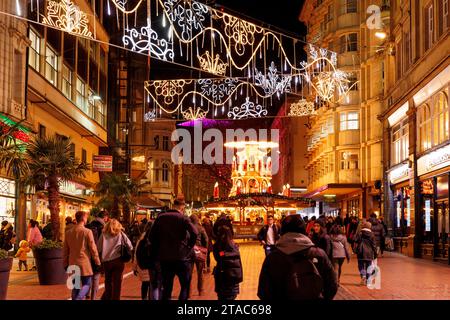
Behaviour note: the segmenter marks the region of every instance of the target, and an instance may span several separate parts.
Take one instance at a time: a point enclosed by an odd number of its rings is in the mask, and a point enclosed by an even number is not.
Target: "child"
[[[19,248],[15,256],[17,258],[19,258],[19,269],[16,271],[22,271],[22,264],[24,265],[25,269],[25,271],[28,271],[27,260],[27,255],[30,250],[28,242],[26,240],[22,240],[19,244]]]

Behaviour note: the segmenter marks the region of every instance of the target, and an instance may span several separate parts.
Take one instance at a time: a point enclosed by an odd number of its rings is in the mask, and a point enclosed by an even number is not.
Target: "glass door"
[[[437,204],[437,243],[438,247],[439,257],[443,258],[447,258],[447,249],[446,245],[448,240],[449,226],[449,205],[448,201],[442,201]]]

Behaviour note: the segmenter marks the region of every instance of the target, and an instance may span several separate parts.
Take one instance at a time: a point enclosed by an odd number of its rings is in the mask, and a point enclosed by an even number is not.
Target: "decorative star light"
[[[242,107],[233,107],[231,111],[228,112],[228,116],[229,118],[233,118],[234,120],[239,119],[246,119],[250,117],[256,118],[267,115],[268,113],[267,109],[264,107],[260,105],[255,105],[253,102],[249,101],[249,97],[247,97],[245,103],[240,106]]]
[[[290,109],[289,116],[306,116],[315,115],[318,113],[317,112],[314,107],[314,103],[308,101],[304,99],[302,99],[297,102],[291,104]]]
[[[133,51],[140,53],[146,53],[156,58],[164,60],[173,60],[174,56],[173,48],[169,48],[170,44],[167,40],[158,38],[158,34],[151,27],[149,22],[147,26],[141,27],[140,31],[133,28],[129,29],[125,29],[125,34],[122,39],[125,47],[129,47]]]
[[[181,28],[181,37],[184,41],[188,41],[194,36],[193,32],[200,32],[204,30],[204,23],[206,20],[206,15],[209,11],[208,7],[199,2],[188,0],[164,0],[163,4],[167,14],[170,20],[173,24],[177,23],[178,27]]]
[[[182,111],[183,118],[186,120],[190,120],[193,121],[205,118],[208,112],[200,108],[195,108],[189,107],[186,111]]]
[[[347,73],[343,71],[339,70],[324,72],[320,72],[314,81],[314,87],[318,94],[324,101],[331,102],[334,97],[336,89],[338,89],[340,94],[345,94],[349,90],[348,85],[349,82]]]
[[[93,38],[92,34],[89,30],[89,22],[86,14],[82,11],[73,3],[69,0],[60,0],[60,2],[54,1],[48,1],[47,8],[47,15],[42,18],[42,23],[52,27],[55,27],[63,31],[80,36],[88,37],[89,38]]]
[[[255,69],[255,84],[263,89],[266,95],[272,95],[276,93],[280,93],[290,92],[292,76],[280,76],[277,71],[277,69],[274,63],[275,62],[271,62],[267,76]]]
[[[144,114],[144,122],[150,122],[155,120],[156,118],[156,110],[152,110],[154,111],[150,111]]]
[[[216,103],[220,103],[224,97],[229,97],[236,89],[236,85],[240,82],[236,79],[228,78],[226,79],[198,79],[198,83],[201,87],[201,92],[204,96],[209,97]]]
[[[206,53],[201,56],[198,56],[201,68],[206,71],[213,74],[220,75],[225,75],[227,64],[223,62],[220,58],[219,54],[216,54],[215,58],[212,57],[209,51],[206,52]]]

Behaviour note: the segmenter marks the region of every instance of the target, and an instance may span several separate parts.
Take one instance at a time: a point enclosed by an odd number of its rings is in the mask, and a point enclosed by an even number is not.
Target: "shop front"
[[[393,208],[391,208],[391,221],[393,221],[392,228],[394,237],[408,237],[411,233],[411,211],[411,188],[409,184],[409,179],[411,171],[407,163],[406,163],[393,167],[389,172],[390,189],[393,197]]]
[[[421,244],[420,245],[420,252],[422,257],[431,258],[435,260],[450,261],[449,256],[450,212],[449,208],[450,200],[449,196],[450,166],[450,145],[447,145],[421,157],[417,161],[420,190],[420,209],[418,222],[419,222]]]
[[[7,221],[10,223],[14,224],[15,214],[15,184],[14,180],[9,179],[1,177],[0,180],[0,221]]]

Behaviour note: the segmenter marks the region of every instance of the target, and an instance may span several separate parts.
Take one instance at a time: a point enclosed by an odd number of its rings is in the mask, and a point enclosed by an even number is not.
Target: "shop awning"
[[[136,203],[137,207],[152,209],[153,208],[161,208],[165,206],[166,205],[162,202],[158,200],[151,198],[147,196],[137,196],[132,199],[133,202]]]
[[[362,185],[360,184],[327,184],[315,190],[304,195],[304,197],[313,199],[317,200],[322,199],[325,195],[330,196],[334,195],[337,196],[343,195],[351,193],[356,192],[362,189]]]

